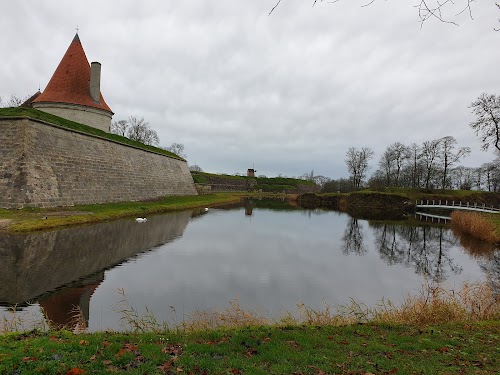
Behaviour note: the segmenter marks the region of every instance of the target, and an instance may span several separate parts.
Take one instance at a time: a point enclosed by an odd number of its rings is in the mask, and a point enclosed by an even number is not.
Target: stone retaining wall
[[[177,195],[197,195],[196,190],[186,162],[158,154],[36,120],[24,118],[16,119],[0,119],[0,208],[51,207],[113,202],[151,200],[164,196]]]

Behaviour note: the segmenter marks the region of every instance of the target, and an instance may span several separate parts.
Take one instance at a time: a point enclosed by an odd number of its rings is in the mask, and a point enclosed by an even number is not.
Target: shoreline
[[[165,197],[154,201],[124,202],[54,208],[47,209],[29,208],[14,210],[0,209],[0,231],[6,231],[10,233],[22,233],[66,227],[76,225],[90,224],[122,218],[131,217],[143,217],[147,215],[176,211],[209,207],[238,202],[244,197],[263,196],[271,196],[275,197],[280,195],[264,194],[259,195],[250,193],[215,193],[207,195]]]

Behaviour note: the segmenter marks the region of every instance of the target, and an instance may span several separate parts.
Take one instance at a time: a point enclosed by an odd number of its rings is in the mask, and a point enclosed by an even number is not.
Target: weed
[[[47,331],[48,327],[45,320],[43,317],[37,316],[29,312],[26,312],[19,310],[17,305],[15,305],[10,307],[7,311],[7,313],[3,315],[0,321],[0,335],[8,333],[17,332],[24,332],[34,330],[43,331]]]
[[[124,289],[120,288],[117,292],[121,295],[121,299],[117,305],[117,311],[121,316],[120,321],[123,327],[127,327],[133,332],[137,333],[154,332],[156,333],[161,332],[165,332],[169,330],[169,325],[165,322],[160,322],[154,314],[146,306],[144,315],[142,314],[130,304],[126,297]]]
[[[237,298],[235,298],[229,302],[229,306],[220,311],[215,310],[209,311],[196,311],[188,317],[188,319],[182,322],[179,328],[184,331],[191,332],[210,330],[221,328],[236,328],[254,326],[270,325],[270,321],[257,311],[246,311],[241,307]]]
[[[493,220],[491,220],[491,215],[482,214],[473,212],[458,212],[456,211],[451,213],[452,227],[481,240],[491,243],[500,243],[500,234],[497,230],[497,226]]]
[[[479,321],[497,318],[500,314],[500,301],[494,295],[489,285],[485,283],[477,283],[465,284],[460,291],[446,290],[440,286],[429,284],[424,285],[417,296],[408,296],[400,306],[396,306],[390,301],[382,300],[380,304],[372,311],[373,321],[377,323],[408,324],[423,325],[470,321]]]
[[[477,283],[466,283],[459,291],[447,290],[440,286],[427,282],[422,287],[416,296],[407,296],[400,305],[395,305],[392,301],[383,299],[374,307],[370,308],[364,304],[351,299],[349,304],[336,307],[325,302],[323,308],[315,309],[307,306],[303,303],[298,303],[296,312],[284,312],[279,320],[273,320],[266,317],[258,311],[248,311],[242,308],[237,298],[230,301],[229,306],[220,311],[216,310],[208,311],[196,311],[175,327],[176,331],[188,332],[209,331],[221,328],[234,328],[277,325],[282,326],[340,326],[358,323],[368,323],[403,324],[422,325],[452,323],[457,322],[475,322],[496,319],[500,316],[500,301],[487,282]],[[122,307],[119,311],[122,315],[122,321],[135,332],[164,332],[172,329],[165,323],[160,323],[146,307],[146,314],[141,315],[127,303],[124,297],[121,302]],[[124,296],[123,289],[119,292]]]

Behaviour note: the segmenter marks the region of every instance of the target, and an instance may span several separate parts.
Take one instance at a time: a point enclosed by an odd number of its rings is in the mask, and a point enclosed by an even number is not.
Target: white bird
[[[205,212],[209,210],[208,208],[203,209],[205,210]]]
[[[148,220],[145,218],[136,218],[135,221],[137,222],[141,222],[139,223],[143,222],[145,222]]]

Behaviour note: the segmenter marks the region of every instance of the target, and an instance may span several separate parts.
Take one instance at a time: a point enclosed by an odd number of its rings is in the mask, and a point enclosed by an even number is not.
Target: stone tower
[[[90,65],[79,38],[78,34],[76,34],[43,93],[34,99],[32,103],[33,108],[56,115],[63,118],[87,125],[109,132],[113,113],[105,101],[100,90],[101,64],[95,61]]]

